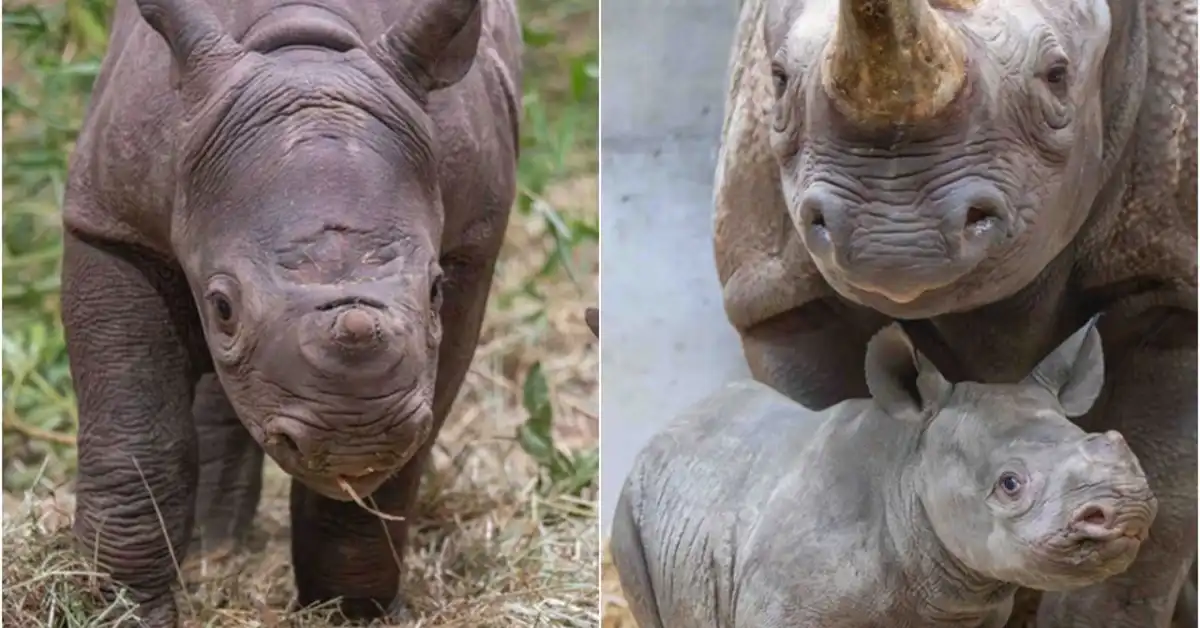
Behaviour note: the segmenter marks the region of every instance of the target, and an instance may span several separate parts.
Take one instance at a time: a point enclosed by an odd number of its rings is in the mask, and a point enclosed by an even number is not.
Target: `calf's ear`
[[[1057,348],[1044,358],[1027,378],[1026,383],[1043,387],[1056,395],[1067,417],[1078,417],[1088,412],[1102,391],[1104,376],[1104,363],[1101,339],[1097,327],[1099,314],[1069,337]]]
[[[867,385],[873,400],[891,416],[907,420],[924,420],[936,412],[949,394],[952,386],[928,359],[916,351],[910,339],[898,323],[892,323],[875,334],[867,344],[865,372]]]
[[[137,0],[137,5],[143,20],[163,38],[170,48],[174,62],[175,71],[182,77],[202,79],[224,68],[226,64],[243,52],[241,46],[230,37],[205,0]]]
[[[373,51],[377,59],[402,83],[413,82],[425,92],[441,89],[455,84],[465,76],[474,62],[482,30],[483,0],[415,0],[407,13],[376,42]]]

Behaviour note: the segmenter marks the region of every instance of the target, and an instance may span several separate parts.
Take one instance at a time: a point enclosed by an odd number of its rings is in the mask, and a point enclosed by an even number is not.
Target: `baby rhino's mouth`
[[[335,500],[349,502],[368,498],[384,484],[399,469],[395,468],[379,469],[367,467],[361,470],[348,472],[333,476],[301,476],[297,477],[305,486],[324,497]]]

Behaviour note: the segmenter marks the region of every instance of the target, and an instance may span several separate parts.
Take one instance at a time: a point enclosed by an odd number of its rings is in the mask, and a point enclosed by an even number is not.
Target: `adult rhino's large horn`
[[[944,109],[957,95],[965,80],[965,47],[963,39],[926,0],[840,0],[837,23],[824,71],[825,88],[840,110],[851,119],[864,124],[903,124],[928,120]]]
[[[444,88],[456,83],[465,76],[473,64],[482,31],[483,11],[480,0],[417,0],[410,4],[410,9],[374,44],[372,54],[400,83],[411,85],[426,92]]]

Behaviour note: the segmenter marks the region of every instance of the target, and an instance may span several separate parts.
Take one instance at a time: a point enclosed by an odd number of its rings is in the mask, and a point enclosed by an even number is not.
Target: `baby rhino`
[[[1102,347],[1093,322],[1070,337],[1018,385],[950,384],[913,346],[898,324],[883,329],[869,343],[865,369],[872,398],[849,401],[816,415],[758,382],[733,384],[694,407],[653,440],[639,456],[618,503],[611,542],[613,555],[628,602],[641,628],[894,628],[939,626],[1001,628],[1009,617],[1017,585],[1043,590],[1065,590],[1093,584],[1125,570],[1135,558],[1158,509],[1138,460],[1117,432],[1087,434],[1068,419],[1086,413],[1102,389]]]

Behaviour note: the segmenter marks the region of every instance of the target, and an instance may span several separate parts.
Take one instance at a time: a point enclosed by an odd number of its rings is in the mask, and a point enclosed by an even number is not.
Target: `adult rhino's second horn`
[[[840,0],[837,24],[824,70],[824,85],[828,94],[847,117],[861,124],[907,124],[927,120],[937,115],[955,98],[965,81],[966,53],[963,39],[926,0]]]

